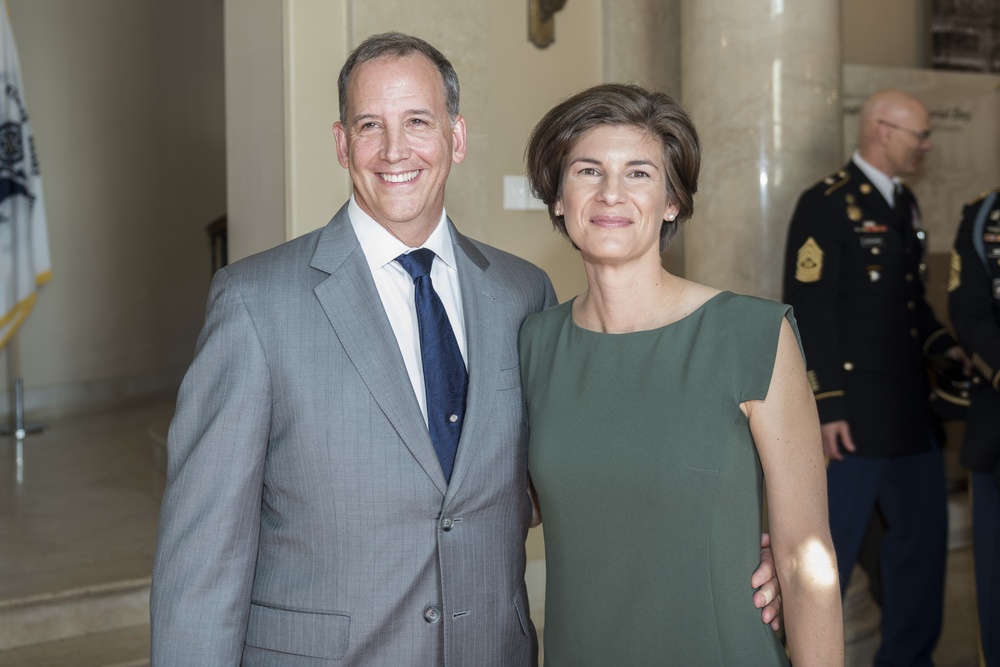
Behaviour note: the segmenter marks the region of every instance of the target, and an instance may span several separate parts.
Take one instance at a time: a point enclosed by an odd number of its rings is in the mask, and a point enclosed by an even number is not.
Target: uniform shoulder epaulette
[[[822,182],[825,186],[827,186],[824,192],[824,196],[829,196],[838,189],[850,181],[851,175],[845,170],[842,169],[837,172],[826,177]]]
[[[979,195],[979,196],[967,202],[965,206],[973,206],[979,203],[989,196],[994,193],[1000,193],[1000,187],[996,187]]]

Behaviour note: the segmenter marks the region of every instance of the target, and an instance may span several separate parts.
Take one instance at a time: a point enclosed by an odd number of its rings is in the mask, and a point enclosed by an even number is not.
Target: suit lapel
[[[449,499],[457,493],[465,476],[481,449],[482,443],[490,441],[486,432],[494,405],[500,368],[495,351],[499,349],[505,336],[491,324],[502,320],[497,314],[497,310],[503,307],[503,301],[497,285],[489,280],[489,261],[468,238],[459,233],[449,219],[450,226],[456,249],[456,258],[465,320],[469,375],[469,384],[466,402],[466,414],[448,493]]]
[[[362,250],[350,224],[346,204],[321,233],[310,266],[329,274],[328,278],[318,285],[314,291],[344,349],[372,396],[418,463],[444,496],[447,488],[443,473],[413,391],[396,341]]]

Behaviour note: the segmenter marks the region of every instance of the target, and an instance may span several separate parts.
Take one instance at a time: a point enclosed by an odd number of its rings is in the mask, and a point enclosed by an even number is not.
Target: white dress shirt
[[[416,310],[414,300],[414,281],[395,259],[400,255],[416,249],[407,246],[361,209],[352,195],[348,207],[349,218],[367,261],[383,306],[395,336],[414,391],[426,424],[427,418],[426,400]],[[467,364],[468,360],[463,312],[454,248],[446,219],[447,214],[443,211],[438,225],[421,247],[431,249],[436,255],[430,275],[434,288],[442,302],[452,326],[460,350]]]
[[[897,188],[900,188],[902,184],[898,177],[891,178],[869,163],[862,158],[859,152],[856,149],[852,156],[854,162],[868,178],[889,204],[892,209],[895,206],[894,201]]]

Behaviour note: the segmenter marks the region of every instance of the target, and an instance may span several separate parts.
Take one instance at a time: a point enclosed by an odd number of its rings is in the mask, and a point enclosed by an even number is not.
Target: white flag
[[[5,1],[0,12],[0,349],[11,339],[34,306],[37,288],[52,277],[40,172],[20,78],[20,65]]]

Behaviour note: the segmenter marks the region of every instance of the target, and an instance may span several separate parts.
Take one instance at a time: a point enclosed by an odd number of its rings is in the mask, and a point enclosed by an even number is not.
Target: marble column
[[[759,0],[736,2],[729,0],[680,0],[681,95],[697,126],[703,143],[703,162],[694,215],[684,231],[685,273],[692,280],[724,289],[780,300],[785,231],[798,194],[842,162],[840,78],[841,73],[839,1],[835,0]]]
[[[841,94],[840,7],[838,0],[801,0],[793,4],[784,0],[680,0],[681,95],[698,128],[703,146],[703,162],[694,216],[684,229],[684,269],[687,278],[723,289],[780,300],[786,229],[799,193],[843,163]],[[872,602],[864,572],[856,567],[844,603],[846,655],[849,667],[869,664],[878,642],[878,608]]]
[[[604,82],[633,83],[664,92],[676,97],[680,96],[680,45],[679,40],[680,0],[603,0],[602,7],[603,38],[604,42],[603,77]],[[665,269],[676,275],[685,275],[683,235],[678,235],[672,241],[663,257]]]

